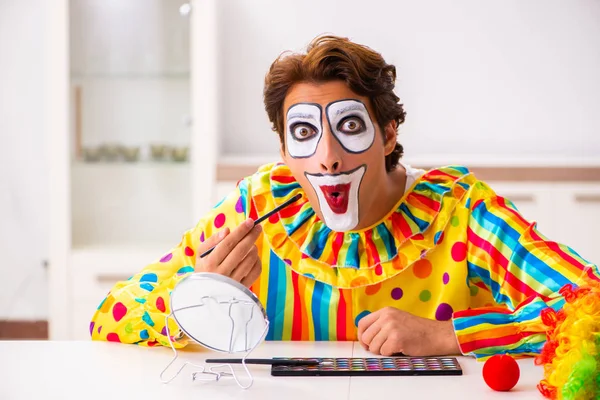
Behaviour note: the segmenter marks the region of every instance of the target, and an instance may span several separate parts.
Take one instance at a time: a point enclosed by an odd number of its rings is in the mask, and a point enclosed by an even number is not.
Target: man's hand
[[[258,251],[255,243],[259,236],[261,231],[261,225],[254,226],[254,220],[248,219],[230,233],[228,227],[201,243],[198,248],[195,269],[196,272],[211,272],[220,274],[231,278],[241,283],[246,287],[250,287],[260,275],[262,268],[261,262],[258,256]],[[211,248],[216,245],[216,247],[210,254],[203,258],[199,256]]]
[[[380,354],[384,356],[390,356],[397,353],[402,353],[408,356],[429,356],[461,354],[453,327],[452,321],[436,321],[415,316],[407,312],[391,307],[386,307],[370,314],[361,319],[358,324],[358,340],[364,348],[376,354]]]

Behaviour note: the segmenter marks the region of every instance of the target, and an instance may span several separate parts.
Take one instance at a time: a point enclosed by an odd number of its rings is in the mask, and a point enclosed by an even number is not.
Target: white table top
[[[328,399],[385,399],[390,397],[424,399],[542,399],[535,386],[543,376],[543,369],[534,365],[532,359],[519,360],[521,379],[511,392],[495,392],[487,387],[481,375],[483,363],[464,357],[459,358],[464,376],[395,376],[367,377],[271,377],[270,366],[256,365],[249,366],[254,378],[254,385],[247,390],[241,390],[231,378],[224,378],[217,382],[193,382],[190,374],[196,370],[190,365],[169,384],[162,384],[158,376],[174,355],[170,348],[145,348],[132,345],[88,341],[72,342],[46,341],[0,341],[0,400],[31,399],[174,399],[194,398],[203,399],[283,399],[287,400]],[[374,357],[355,342],[265,342],[252,353],[253,357]],[[216,353],[195,346],[182,351],[173,368],[177,369],[186,360],[201,364],[204,358],[226,357],[226,354]]]

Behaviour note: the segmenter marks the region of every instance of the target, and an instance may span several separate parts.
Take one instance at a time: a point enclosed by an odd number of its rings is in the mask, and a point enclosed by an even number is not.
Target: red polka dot
[[[367,286],[365,289],[365,294],[368,295],[373,295],[377,293],[380,289],[382,285],[380,284],[382,283],[378,283],[376,284]]]
[[[117,322],[121,320],[126,314],[127,313],[127,309],[125,305],[123,303],[119,302],[114,305],[112,312],[113,313],[113,317]]]
[[[226,220],[226,216],[222,213],[221,213],[217,215],[214,220],[214,224],[216,228],[221,228],[224,224]]]
[[[382,268],[381,264],[378,264],[375,268],[375,274],[379,276],[380,275],[382,275]]]
[[[159,343],[155,340],[151,341],[146,344],[150,347],[153,347],[157,345]]]
[[[268,219],[271,224],[274,224],[278,222],[279,220],[279,213],[274,213],[276,214],[271,215]]]
[[[418,261],[413,265],[413,272],[415,276],[421,279],[425,279],[425,278],[429,277],[432,271],[432,265],[430,261],[426,259],[422,259]]]
[[[466,244],[462,242],[457,242],[452,246],[451,253],[452,257],[454,261],[459,262],[463,261],[466,257]]]
[[[193,255],[195,254],[193,249],[192,249],[188,246],[186,246],[185,251],[185,255],[189,257],[195,256]]]
[[[117,333],[109,333],[107,336],[107,341],[112,342],[121,342],[119,337]]]
[[[166,309],[165,305],[164,300],[162,297],[158,297],[156,300],[156,306],[159,311],[164,312],[166,311]]]
[[[412,237],[412,240],[424,240],[424,235],[420,233]]]
[[[460,186],[458,185],[453,188],[453,196],[456,198],[461,198],[465,190]]]

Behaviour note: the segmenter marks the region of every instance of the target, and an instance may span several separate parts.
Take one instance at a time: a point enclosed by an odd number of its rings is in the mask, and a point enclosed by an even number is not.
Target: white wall
[[[48,222],[46,200],[48,194],[42,117],[42,97],[41,93],[43,65],[42,52],[42,2],[34,0],[19,1],[11,0],[0,0],[0,140],[0,260],[0,319],[34,319],[47,317],[47,290],[45,270],[42,266],[42,261],[47,255]]]
[[[262,87],[264,75],[273,59],[285,49],[300,50],[317,34],[328,32],[349,37],[382,53],[387,61],[396,65],[399,79],[397,91],[407,110],[407,121],[401,130],[400,140],[405,144],[407,156],[454,153],[529,156],[599,157],[600,149],[600,2],[596,0],[513,0],[491,1],[467,0],[368,0],[323,1],[319,0],[222,0],[220,4],[223,127],[222,153],[276,153],[277,146],[262,105]]]

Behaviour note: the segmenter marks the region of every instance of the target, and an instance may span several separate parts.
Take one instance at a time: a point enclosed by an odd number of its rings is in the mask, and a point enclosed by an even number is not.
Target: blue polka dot
[[[194,272],[194,268],[191,266],[186,266],[184,267],[183,267],[177,271],[177,274],[183,274],[187,273]]]
[[[141,288],[146,290],[150,292],[154,290],[154,285],[153,285],[150,283],[142,283],[140,286]]]
[[[469,208],[470,208],[471,202],[471,198],[468,198],[466,203],[466,207]]]
[[[154,322],[151,318],[148,312],[146,311],[145,311],[142,317],[142,320],[147,324],[152,327],[156,324]]]
[[[156,283],[158,280],[158,278],[156,274],[152,273],[149,273],[144,275],[140,278],[140,282],[152,282]]]
[[[141,304],[144,304],[146,301],[146,299],[140,298],[136,298],[135,301]]]
[[[366,310],[364,310],[356,316],[355,321],[355,326],[358,326],[359,321],[363,318],[371,313],[370,311]]]
[[[143,339],[147,339],[149,338],[149,334],[147,330],[146,331],[145,329],[140,332],[140,338]]]
[[[443,231],[438,231],[434,236],[434,243],[438,243],[439,238],[441,235]]]
[[[98,310],[102,307],[106,300],[106,298],[103,300],[102,301],[97,308]]]
[[[315,279],[313,274],[307,273],[302,275],[310,279]]]

